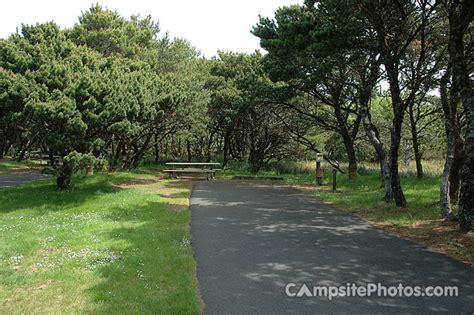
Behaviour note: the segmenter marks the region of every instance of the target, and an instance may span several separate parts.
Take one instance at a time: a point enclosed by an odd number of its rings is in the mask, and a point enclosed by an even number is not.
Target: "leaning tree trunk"
[[[384,200],[387,204],[393,199],[393,195],[391,187],[390,176],[390,170],[388,161],[384,150],[383,145],[378,136],[378,133],[376,129],[372,124],[369,117],[368,108],[368,101],[361,100],[360,112],[366,133],[367,136],[370,142],[373,146],[380,164],[382,179],[384,186]]]
[[[152,134],[148,134],[146,138],[144,144],[140,147],[142,148],[137,149],[136,153],[134,155],[131,160],[130,166],[133,168],[137,168],[144,157],[147,151],[149,150],[150,146],[150,142],[152,138]]]
[[[26,146],[26,147],[23,148],[18,156],[16,161],[18,162],[22,162],[24,159],[26,154],[31,148],[36,141],[34,140],[30,141],[29,139]]]
[[[348,161],[348,175],[350,180],[353,180],[357,178],[357,160],[354,147],[354,140],[348,127],[347,126],[347,122],[346,118],[342,113],[340,107],[336,101],[336,105],[334,108],[334,112],[337,121],[340,126],[339,133],[343,139]]]
[[[363,82],[359,97],[359,109],[360,115],[367,137],[374,148],[379,161],[382,180],[384,187],[384,201],[388,204],[393,198],[393,194],[391,186],[389,162],[382,142],[380,138],[378,130],[375,125],[372,124],[371,117],[369,109],[369,105],[373,89],[376,84],[379,73],[380,59],[372,59],[371,65],[369,69],[370,71],[366,81]],[[366,72],[366,69],[362,70]]]

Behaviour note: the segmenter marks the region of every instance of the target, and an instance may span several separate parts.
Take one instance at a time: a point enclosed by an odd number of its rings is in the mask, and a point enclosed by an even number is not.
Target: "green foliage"
[[[219,53],[218,57],[206,61],[187,40],[160,35],[158,23],[149,17],[123,17],[117,12],[95,5],[83,13],[73,28],[62,30],[53,22],[34,25],[23,25],[18,33],[0,41],[0,157],[10,153],[20,160],[30,150],[40,151],[43,156],[48,155],[53,167],[69,164],[69,155],[93,156],[97,161],[105,161],[110,170],[134,168],[153,154],[155,160],[171,159],[240,161],[247,160],[255,172],[269,164],[284,159],[313,158],[314,152],[323,151],[334,159],[352,161],[354,170],[356,160],[374,160],[374,150],[362,133],[359,109],[360,83],[364,78],[376,37],[362,11],[363,7],[352,1],[326,0],[279,8],[274,19],[262,18],[253,30],[269,54]],[[390,143],[391,102],[387,95],[371,96],[371,120],[378,129],[382,143]],[[431,157],[439,157],[443,147],[434,145],[442,142],[428,137],[433,134],[442,135],[442,124],[433,123],[423,131],[420,150]],[[402,131],[404,152],[412,149],[408,123]],[[416,45],[402,62],[407,65],[416,65]],[[429,111],[430,106],[421,105],[421,112]],[[423,103],[436,104],[435,100]]]
[[[93,170],[103,171],[108,165],[107,160],[99,158],[97,158],[91,153],[84,154],[76,152],[77,151],[73,151],[63,158],[64,163],[66,163],[72,167],[75,172],[80,171],[84,171],[89,172]]]
[[[228,146],[236,145],[235,151],[245,152],[247,149],[250,169],[255,173],[270,159],[280,159],[286,155],[290,140],[283,123],[273,114],[281,111],[274,100],[280,86],[271,81],[264,69],[260,52],[251,55],[219,52],[219,59],[214,61],[214,65],[211,70],[213,76],[208,83],[211,87],[213,92],[209,112],[214,122],[216,128],[220,129],[223,133]]]
[[[29,99],[25,106],[25,113],[28,117],[29,127],[36,131],[36,135],[41,137],[46,144],[52,148],[60,152],[66,152],[74,148],[77,143],[81,141],[87,128],[86,124],[82,119],[81,113],[79,112],[73,99],[66,96],[59,90],[54,90],[52,94],[43,99],[37,94],[30,95]]]
[[[104,9],[97,5],[92,7],[79,18],[79,22],[71,29],[63,31],[55,23],[48,23],[22,26],[21,32],[0,41],[0,104],[1,155],[12,146],[23,152],[34,145],[67,162],[70,152],[107,159],[111,168],[123,168],[136,167],[152,144],[151,137],[181,130],[204,130],[206,123],[205,116],[209,95],[203,88],[207,67],[197,59],[197,52],[184,40],[170,41],[167,37],[158,40],[158,25],[149,17],[142,19],[135,17],[126,20],[116,12]]]
[[[77,45],[85,45],[96,50],[105,56],[118,55],[125,57],[134,58],[140,57],[146,54],[146,50],[150,49],[156,46],[156,40],[159,30],[158,23],[154,22],[150,16],[141,20],[136,16],[132,16],[130,20],[125,19],[117,12],[104,9],[100,5],[95,5],[79,17],[79,23],[69,31],[69,36]]]

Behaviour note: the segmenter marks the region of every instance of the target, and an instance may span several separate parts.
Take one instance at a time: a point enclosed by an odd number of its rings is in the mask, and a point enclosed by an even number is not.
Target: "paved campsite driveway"
[[[196,182],[191,199],[192,222],[191,226],[193,246],[197,263],[197,273],[206,314],[247,314],[306,313],[424,313],[438,311],[449,311],[457,313],[472,313],[474,309],[474,272],[470,267],[408,241],[400,239],[378,229],[359,218],[312,199],[291,188],[234,182]],[[345,285],[349,282],[363,284],[378,282],[386,286],[402,284],[416,286],[443,285],[458,285],[460,297],[438,298],[340,297],[330,301],[323,297],[310,297],[292,298],[286,297],[284,287],[289,282],[311,286],[320,285]]]
[[[0,189],[5,188],[12,187],[18,185],[35,180],[48,178],[50,176],[34,171],[29,171],[27,172],[15,172],[7,174],[1,175],[0,176]]]

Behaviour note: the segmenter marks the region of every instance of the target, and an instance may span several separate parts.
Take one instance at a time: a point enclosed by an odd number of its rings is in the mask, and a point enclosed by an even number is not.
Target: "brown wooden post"
[[[337,171],[338,170],[334,169],[332,171],[332,188],[333,192],[336,192],[337,190],[336,177],[337,179]]]
[[[319,153],[317,153],[316,156],[316,183],[317,185],[321,185],[323,184],[322,179],[323,175],[323,171],[321,167],[321,163],[323,159],[323,154]]]

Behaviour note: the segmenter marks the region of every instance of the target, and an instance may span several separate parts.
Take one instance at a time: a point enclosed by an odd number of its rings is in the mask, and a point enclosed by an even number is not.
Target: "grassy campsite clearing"
[[[105,173],[87,177],[79,175],[74,178],[74,185],[69,192],[61,192],[56,189],[53,178],[3,190],[0,195],[0,287],[1,313],[200,313],[200,308],[194,262],[190,243],[188,199],[191,187],[188,181],[162,181],[147,169],[141,169],[133,172]]]

